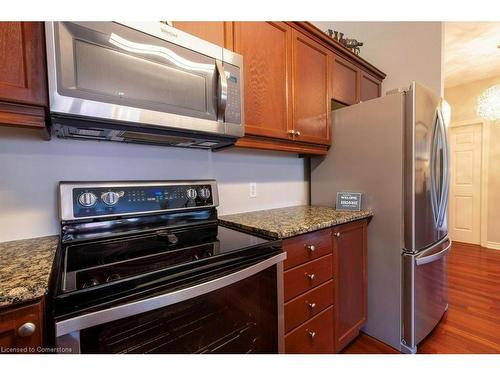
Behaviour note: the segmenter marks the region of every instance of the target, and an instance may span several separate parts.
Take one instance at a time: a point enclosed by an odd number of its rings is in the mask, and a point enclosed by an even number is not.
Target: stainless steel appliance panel
[[[403,207],[403,144],[404,94],[399,93],[337,110],[332,112],[332,126],[333,142],[329,153],[324,157],[311,158],[311,204],[318,205],[334,206],[337,191],[356,191],[364,193],[364,207],[372,208],[375,214],[368,227],[368,319],[363,331],[389,344],[399,350],[400,348],[401,263]]]
[[[219,278],[168,293],[136,301],[97,311],[56,322],[56,345],[62,353],[70,354],[81,353],[205,353],[241,353],[241,349],[260,352],[281,353],[284,349],[283,292],[282,269],[286,254],[281,253],[251,266]]]
[[[57,117],[55,130],[59,129],[62,117],[99,120],[100,139],[126,141],[132,139],[119,130],[103,131],[105,121],[123,124],[124,129],[131,124],[136,126],[172,130],[187,131],[236,137],[244,135],[242,75],[242,57],[222,48],[158,22],[141,23],[91,22],[46,22],[47,63],[48,67],[50,112]],[[98,138],[90,134],[91,130],[83,130],[74,136],[80,138]],[[143,143],[165,143],[158,134],[158,142],[153,139],[141,139]],[[72,136],[73,132],[60,130],[57,134],[61,136]],[[182,146],[190,142],[179,139],[177,143]]]
[[[448,166],[446,131],[441,110],[441,99],[428,89],[414,82],[407,93],[406,106],[405,135],[406,140],[405,161],[405,251],[415,253],[437,242],[447,235],[447,230],[444,218],[447,205],[447,184]]]
[[[416,353],[417,345],[434,329],[448,307],[447,282],[447,255],[451,247],[451,241],[446,237],[445,239],[416,255],[408,253],[403,254],[403,292],[404,298],[402,328],[402,344],[407,348],[408,352]]]

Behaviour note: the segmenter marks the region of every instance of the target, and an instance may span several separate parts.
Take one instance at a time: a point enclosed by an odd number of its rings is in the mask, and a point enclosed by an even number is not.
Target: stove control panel
[[[166,182],[119,183],[112,184],[100,183],[60,183],[61,220],[69,220],[130,214],[154,213],[164,211],[191,209],[214,206],[218,205],[217,187],[215,181],[210,180],[206,181],[193,181],[170,183]]]

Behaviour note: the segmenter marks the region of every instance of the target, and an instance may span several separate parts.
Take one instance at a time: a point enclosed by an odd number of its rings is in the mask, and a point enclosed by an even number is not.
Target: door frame
[[[480,125],[482,133],[481,146],[481,167],[480,190],[480,246],[495,249],[500,249],[500,243],[487,242],[488,214],[488,191],[489,143],[490,141],[489,122],[481,118],[477,117],[467,120],[457,121],[451,122],[448,131],[448,133],[454,128],[477,125]],[[450,188],[449,196],[451,194],[451,190]],[[451,195],[448,199],[451,201]],[[447,139],[451,139],[449,135]]]

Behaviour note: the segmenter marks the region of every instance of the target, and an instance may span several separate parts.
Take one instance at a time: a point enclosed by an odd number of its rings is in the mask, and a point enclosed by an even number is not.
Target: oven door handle
[[[64,320],[56,323],[56,337],[67,335],[88,328],[113,321],[161,308],[187,300],[213,291],[228,286],[258,273],[285,260],[287,254],[284,252],[253,265],[222,277],[183,289],[173,291],[169,293],[125,304],[94,312]]]

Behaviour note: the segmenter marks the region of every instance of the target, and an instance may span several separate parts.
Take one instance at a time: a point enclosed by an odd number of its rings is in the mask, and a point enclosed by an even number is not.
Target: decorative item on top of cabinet
[[[46,77],[43,22],[0,22],[0,72],[0,124],[36,128],[45,128],[45,109],[48,104]]]
[[[358,335],[360,329],[366,321],[367,315],[367,220],[362,220],[333,227],[334,281],[334,287],[335,345],[336,352],[340,351]]]
[[[35,348],[43,346],[43,299],[41,301],[20,307],[8,308],[0,310],[0,346],[4,353],[37,353]]]

